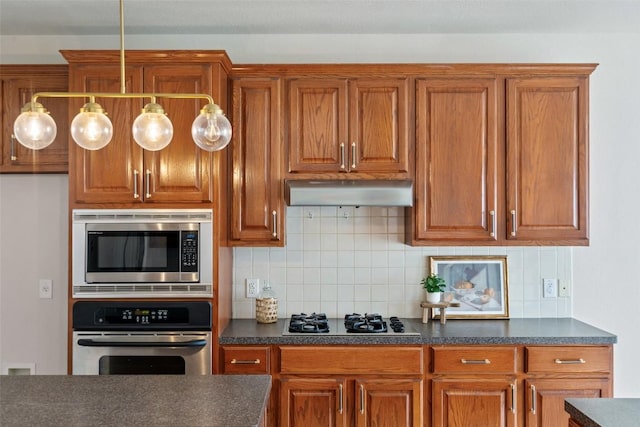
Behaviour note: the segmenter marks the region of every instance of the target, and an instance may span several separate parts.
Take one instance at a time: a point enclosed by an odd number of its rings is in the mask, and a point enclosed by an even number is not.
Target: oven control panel
[[[123,324],[135,324],[148,325],[162,323],[187,323],[189,320],[189,314],[187,309],[181,307],[167,308],[123,308],[113,307],[109,308],[104,308],[96,311],[95,323],[104,325],[108,324],[112,325]]]
[[[212,325],[211,320],[212,307],[209,302],[199,301],[171,302],[101,301],[79,301],[73,304],[73,329],[78,330],[211,330]]]

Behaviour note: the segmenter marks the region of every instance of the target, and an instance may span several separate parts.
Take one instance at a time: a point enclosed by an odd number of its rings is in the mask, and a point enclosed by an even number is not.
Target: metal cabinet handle
[[[356,147],[356,143],[354,142],[352,142],[351,147],[351,169],[356,169],[357,166],[356,159],[357,152]]]
[[[145,172],[146,176],[145,191],[145,198],[147,199],[151,198],[150,187],[151,176],[151,172],[148,168]]]
[[[531,413],[534,414],[536,413],[536,408],[537,404],[536,399],[537,399],[536,394],[536,389],[534,385],[531,385],[530,387],[531,391],[531,395],[532,403],[530,410]]]
[[[346,144],[342,143],[340,145],[340,169],[344,169],[346,168],[345,161],[345,145]]]
[[[272,235],[274,238],[277,237],[277,211],[273,209],[272,214],[273,226],[273,230]]]
[[[359,392],[360,394],[360,413],[363,414],[365,413],[365,408],[364,387],[361,383]]]
[[[512,225],[511,236],[516,236],[516,212],[515,210],[511,210],[511,219]]]
[[[514,384],[510,384],[511,392],[511,412],[515,414],[516,410],[516,385]]]
[[[478,365],[483,364],[481,365],[491,364],[491,361],[488,359],[479,359],[475,360],[471,359],[461,359],[461,363],[464,364],[471,364]]]
[[[339,404],[338,410],[339,414],[342,414],[343,412],[343,385],[341,384],[339,384],[339,400],[338,404]]]
[[[585,364],[586,362],[585,360],[581,358],[577,359],[557,359],[557,358],[553,361],[557,364]]]
[[[17,157],[15,153],[15,143],[16,139],[14,135],[15,134],[11,134],[10,156],[10,158],[11,161],[16,161],[17,159]]]
[[[232,364],[241,364],[245,365],[256,364],[260,364],[260,359],[248,360],[239,360],[234,358],[229,362]]]
[[[140,197],[140,195],[138,191],[138,186],[139,172],[138,170],[134,170],[133,173],[133,198],[135,199],[139,199]]]
[[[490,211],[491,223],[491,230],[490,235],[491,237],[495,237],[496,223],[496,218],[495,211],[493,210]]]

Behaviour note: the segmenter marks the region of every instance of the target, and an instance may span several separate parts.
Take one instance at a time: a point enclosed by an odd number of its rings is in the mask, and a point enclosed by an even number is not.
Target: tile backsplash
[[[294,313],[324,312],[330,317],[341,317],[347,312],[377,312],[386,316],[421,317],[420,303],[424,298],[424,291],[419,283],[428,272],[428,257],[436,255],[506,255],[510,317],[571,317],[571,297],[542,298],[542,278],[555,278],[572,282],[572,248],[565,247],[412,247],[404,243],[404,208],[340,207],[287,207],[286,248],[234,248],[233,297],[233,318],[255,318],[255,301],[245,297],[245,278],[258,278],[262,282],[268,281],[279,299],[279,317],[288,317]]]

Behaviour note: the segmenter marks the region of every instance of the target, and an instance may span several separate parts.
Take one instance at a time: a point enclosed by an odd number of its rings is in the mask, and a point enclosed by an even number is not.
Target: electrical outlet
[[[571,294],[570,290],[571,286],[571,284],[570,280],[566,279],[562,279],[559,283],[559,296],[562,297],[569,297]]]
[[[556,279],[550,279],[547,278],[543,279],[543,297],[546,298],[553,298],[557,297],[558,293],[558,280]]]
[[[246,298],[255,298],[258,296],[260,289],[259,279],[252,278],[248,278],[247,280],[246,278]]]
[[[40,279],[39,282],[39,297],[43,299],[52,299],[52,280],[50,279]]]

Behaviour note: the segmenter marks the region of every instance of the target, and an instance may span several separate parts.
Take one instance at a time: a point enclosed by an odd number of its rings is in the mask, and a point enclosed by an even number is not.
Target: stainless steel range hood
[[[413,185],[411,180],[286,180],[285,185],[285,196],[288,206],[375,206],[382,207],[399,206],[404,207],[413,206]]]

